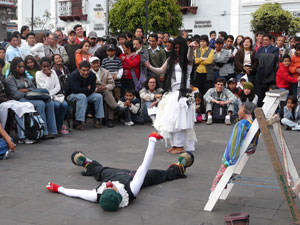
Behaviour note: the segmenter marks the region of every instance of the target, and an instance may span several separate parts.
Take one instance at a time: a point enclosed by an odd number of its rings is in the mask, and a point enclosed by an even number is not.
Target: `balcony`
[[[178,0],[178,3],[181,7],[181,11],[183,15],[184,13],[184,15],[188,13],[189,12],[193,14],[196,14],[197,12],[197,8],[199,7],[195,6],[194,5],[192,2],[192,0]]]
[[[68,21],[72,21],[79,20],[77,21],[83,20],[87,21],[87,14],[85,14],[84,15],[83,10],[85,7],[85,2],[84,2],[81,0],[60,0],[62,1],[58,1],[58,5],[59,17],[60,19],[66,22]]]
[[[0,0],[0,7],[5,8],[16,8],[16,1],[14,0]]]

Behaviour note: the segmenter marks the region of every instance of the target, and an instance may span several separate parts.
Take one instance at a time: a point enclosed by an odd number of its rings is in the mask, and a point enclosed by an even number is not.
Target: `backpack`
[[[212,109],[212,118],[214,123],[223,123],[225,120],[225,118],[227,114],[227,105],[221,106],[219,104],[215,104],[214,102]]]
[[[37,112],[32,112],[28,113],[25,113],[24,116],[24,124],[25,130],[21,125],[17,123],[24,133],[26,138],[30,139],[31,140],[37,140],[42,138],[45,134],[44,135],[45,129],[45,122]]]

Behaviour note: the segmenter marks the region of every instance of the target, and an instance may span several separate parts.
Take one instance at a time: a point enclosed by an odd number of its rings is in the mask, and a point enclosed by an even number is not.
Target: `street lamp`
[[[31,32],[33,32],[33,28],[34,18],[34,0],[32,0],[32,6],[31,19]]]
[[[149,0],[146,0],[146,4],[145,9],[146,9],[145,18],[145,33],[147,39],[148,27],[148,10]]]

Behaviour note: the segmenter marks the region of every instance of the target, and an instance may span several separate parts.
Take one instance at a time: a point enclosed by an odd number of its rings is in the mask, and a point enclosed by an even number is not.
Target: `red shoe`
[[[157,140],[162,139],[164,138],[159,134],[155,132],[153,132],[147,137],[151,138],[149,137],[153,137],[157,139]]]
[[[58,192],[58,188],[61,186],[53,183],[51,183],[49,182],[47,186],[46,187],[49,191],[54,192],[58,193],[56,192]]]

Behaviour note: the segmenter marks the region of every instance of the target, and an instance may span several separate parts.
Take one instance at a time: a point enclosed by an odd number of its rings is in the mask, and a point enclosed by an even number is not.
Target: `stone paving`
[[[185,225],[221,225],[225,223],[223,217],[227,214],[235,212],[245,212],[250,214],[250,225],[284,225],[293,224],[283,198],[279,189],[269,189],[236,185],[226,201],[219,201],[213,212],[205,212],[203,209],[210,193],[209,189],[212,181],[221,162],[221,158],[231,131],[233,127],[220,124],[209,126],[202,124],[197,124],[195,128],[198,140],[194,166],[188,169],[186,179],[181,179],[146,188],[141,191],[138,197],[127,207],[116,212],[104,212],[98,204],[53,193],[46,190],[45,186],[50,181],[54,182],[69,188],[94,189],[99,184],[91,177],[83,177],[80,173],[83,169],[73,165],[70,159],[71,153],[76,150],[80,150],[86,153],[90,158],[95,159],[105,165],[123,168],[136,169],[142,161],[147,143],[147,136],[153,129],[150,125],[127,127],[119,125],[112,129],[104,127],[98,130],[93,128],[89,120],[85,132],[75,131],[64,137],[46,141],[41,141],[33,145],[18,145],[16,152],[9,160],[0,161],[0,225],[51,225],[80,225],[84,224],[95,225]],[[243,176],[268,177],[275,177],[263,142],[261,141],[256,152],[250,159],[244,171]],[[151,168],[165,169],[171,163],[176,161],[177,156],[166,153],[163,143],[157,142],[156,151]],[[298,144],[299,132],[284,131],[296,165],[300,169],[300,154]]]

